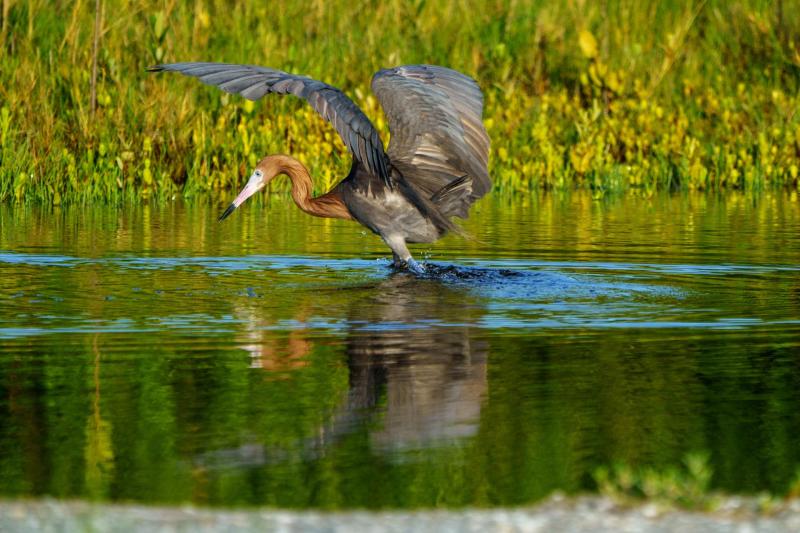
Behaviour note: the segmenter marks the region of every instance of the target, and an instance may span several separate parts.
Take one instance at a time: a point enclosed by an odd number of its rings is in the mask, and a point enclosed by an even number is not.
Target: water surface
[[[663,469],[680,466],[687,454],[708,453],[714,487],[730,492],[786,491],[800,466],[800,204],[789,195],[626,197],[598,200],[579,193],[519,199],[490,198],[480,202],[465,225],[475,239],[451,238],[413,250],[432,273],[425,279],[391,271],[383,243],[351,222],[308,218],[281,197],[243,208],[223,224],[216,223],[219,205],[56,208],[0,206],[0,494],[154,502],[335,508],[508,505],[533,502],[559,489],[571,493],[595,490],[592,474],[599,466],[618,463]]]

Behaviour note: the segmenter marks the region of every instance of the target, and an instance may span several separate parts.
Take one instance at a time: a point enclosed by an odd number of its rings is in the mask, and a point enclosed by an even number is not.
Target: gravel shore
[[[372,531],[431,533],[475,531],[532,532],[724,532],[800,532],[800,500],[783,503],[768,513],[760,512],[755,500],[732,498],[721,501],[717,511],[706,513],[659,509],[656,505],[621,506],[607,499],[598,497],[584,497],[573,499],[555,497],[539,505],[527,508],[483,510],[369,512],[365,511],[331,512],[303,512],[266,509],[258,510],[218,510],[189,507],[150,507],[138,505],[99,504],[75,501],[40,500],[0,501],[0,531],[29,532],[114,531],[170,532],[223,531],[276,531],[283,532],[306,531],[347,532]]]

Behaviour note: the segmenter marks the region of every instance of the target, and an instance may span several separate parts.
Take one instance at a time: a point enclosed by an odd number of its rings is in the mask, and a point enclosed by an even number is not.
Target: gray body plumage
[[[317,112],[335,127],[354,159],[350,174],[334,188],[356,220],[384,238],[398,259],[411,258],[404,242],[431,242],[458,227],[449,219],[454,216],[466,218],[471,204],[488,192],[491,186],[488,170],[489,139],[482,122],[483,98],[477,83],[463,74],[444,67],[424,65],[410,65],[381,70],[373,76],[372,89],[383,107],[392,135],[386,152],[376,129],[362,111],[341,90],[319,81],[265,67],[214,63],[178,63],[151,67],[151,71],[176,71],[254,101],[268,93],[293,94],[308,101]]]
[[[381,235],[389,243],[388,239],[401,237],[407,242],[415,243],[432,242],[441,237],[449,228],[436,225],[431,218],[430,209],[418,208],[398,186],[391,188],[386,186],[357,163],[355,163],[349,176],[334,188],[340,194],[348,209],[355,219],[375,233]],[[401,179],[394,175],[394,183]]]

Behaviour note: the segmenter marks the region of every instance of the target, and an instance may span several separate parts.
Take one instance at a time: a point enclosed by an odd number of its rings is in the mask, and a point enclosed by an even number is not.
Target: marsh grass
[[[638,469],[622,464],[616,464],[611,467],[600,467],[594,473],[594,478],[600,493],[620,503],[630,503],[643,499],[650,501],[665,507],[680,507],[708,511],[713,509],[718,500],[718,495],[710,491],[712,472],[707,454],[689,454],[685,458],[682,466],[659,470],[651,467]]]
[[[797,189],[800,160],[800,2],[755,0],[661,1],[460,0],[452,2],[354,1],[267,2],[102,0],[99,20],[96,97],[92,90],[95,1],[4,0],[0,28],[0,201],[33,200],[47,202],[191,197],[238,187],[261,155],[289,152],[311,168],[319,192],[347,173],[350,158],[333,130],[297,99],[272,96],[254,104],[178,76],[146,74],[148,64],[186,60],[206,60],[262,64],[315,77],[341,87],[363,108],[388,139],[382,113],[368,86],[373,71],[388,65],[423,62],[447,65],[475,76],[486,92],[485,118],[493,143],[490,163],[497,190],[521,194],[537,189],[590,188],[598,195],[621,190],[759,190],[776,187]]]
[[[630,505],[644,500],[653,503],[663,509],[680,508],[702,511],[715,511],[725,499],[722,493],[712,488],[713,471],[708,453],[690,453],[685,456],[682,465],[664,468],[646,467],[636,468],[621,463],[597,468],[593,475],[598,491],[605,496],[620,504]],[[800,469],[798,469],[786,492],[782,494],[762,492],[756,496],[755,501],[760,512],[768,513],[781,508],[781,503],[798,497],[800,488]]]

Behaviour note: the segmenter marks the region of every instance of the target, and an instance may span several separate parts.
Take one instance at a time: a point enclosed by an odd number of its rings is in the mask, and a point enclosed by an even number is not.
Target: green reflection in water
[[[409,507],[518,504],[535,501],[557,489],[572,492],[594,489],[593,470],[615,462],[659,468],[679,465],[688,452],[708,451],[715,487],[732,492],[785,491],[800,463],[800,281],[800,209],[794,196],[766,195],[755,202],[736,197],[664,196],[597,201],[576,193],[511,202],[500,197],[483,202],[466,225],[477,240],[450,238],[428,249],[438,275],[424,280],[389,273],[383,244],[351,223],[306,218],[280,199],[243,211],[224,225],[214,222],[216,209],[204,205],[48,210],[0,206],[0,492],[7,496],[34,495],[224,505],[266,504],[295,507]]]

